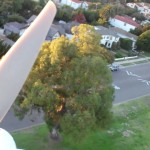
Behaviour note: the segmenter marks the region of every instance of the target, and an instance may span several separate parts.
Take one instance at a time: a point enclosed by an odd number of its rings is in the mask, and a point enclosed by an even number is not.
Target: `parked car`
[[[118,71],[119,69],[119,65],[114,63],[107,66],[109,67],[111,71]]]

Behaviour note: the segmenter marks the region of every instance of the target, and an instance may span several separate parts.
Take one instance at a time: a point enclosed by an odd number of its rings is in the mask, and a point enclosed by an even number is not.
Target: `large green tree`
[[[55,127],[59,128],[65,135],[67,134],[77,139],[79,139],[86,135],[86,133],[96,127],[103,127],[108,124],[111,118],[111,109],[113,98],[114,91],[112,85],[111,73],[107,66],[108,62],[111,60],[111,56],[108,51],[107,51],[99,45],[100,39],[93,27],[86,25],[81,25],[72,29],[74,36],[72,40],[70,40],[63,36],[50,42],[45,42],[43,45],[39,56],[28,79],[18,97],[15,108],[20,112],[20,115],[24,115],[27,111],[35,109],[39,110],[43,110],[45,116],[45,120],[50,130]]]
[[[150,51],[150,30],[148,30],[146,31],[139,36],[137,40],[137,43],[136,43],[139,50],[146,51]]]

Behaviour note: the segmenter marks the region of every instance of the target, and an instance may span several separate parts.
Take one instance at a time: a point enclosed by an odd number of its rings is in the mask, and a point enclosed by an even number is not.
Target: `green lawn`
[[[116,106],[113,107],[114,116],[113,121],[110,127],[106,130],[105,131],[100,129],[86,136],[82,142],[75,143],[66,137],[63,143],[54,143],[53,141],[49,140],[48,131],[45,125],[22,131],[14,133],[13,132],[13,136],[19,148],[23,148],[26,150],[81,150],[134,150],[149,150],[150,146],[150,96],[145,96],[147,97],[140,98],[136,100],[131,101],[127,103]]]

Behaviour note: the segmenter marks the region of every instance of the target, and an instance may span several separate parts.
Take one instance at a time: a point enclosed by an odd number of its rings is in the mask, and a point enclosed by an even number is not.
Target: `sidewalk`
[[[115,63],[117,63],[119,65],[131,64],[135,64],[139,62],[139,63],[142,62],[140,63],[145,62],[146,62],[150,61],[150,57],[144,57],[142,58],[128,59],[129,60],[115,61]]]

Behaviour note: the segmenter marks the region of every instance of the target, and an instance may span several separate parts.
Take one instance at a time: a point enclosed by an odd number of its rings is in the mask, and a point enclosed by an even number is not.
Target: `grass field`
[[[63,142],[56,143],[50,140],[49,141],[48,131],[45,125],[18,132],[13,133],[13,136],[17,144],[18,148],[22,148],[26,150],[121,150],[149,150],[150,148],[150,96],[147,96],[142,98],[135,100],[116,106],[113,107],[113,111],[114,115],[113,121],[111,125],[108,129],[104,130],[100,130],[100,129],[87,135],[82,142],[75,143],[66,137]]]

